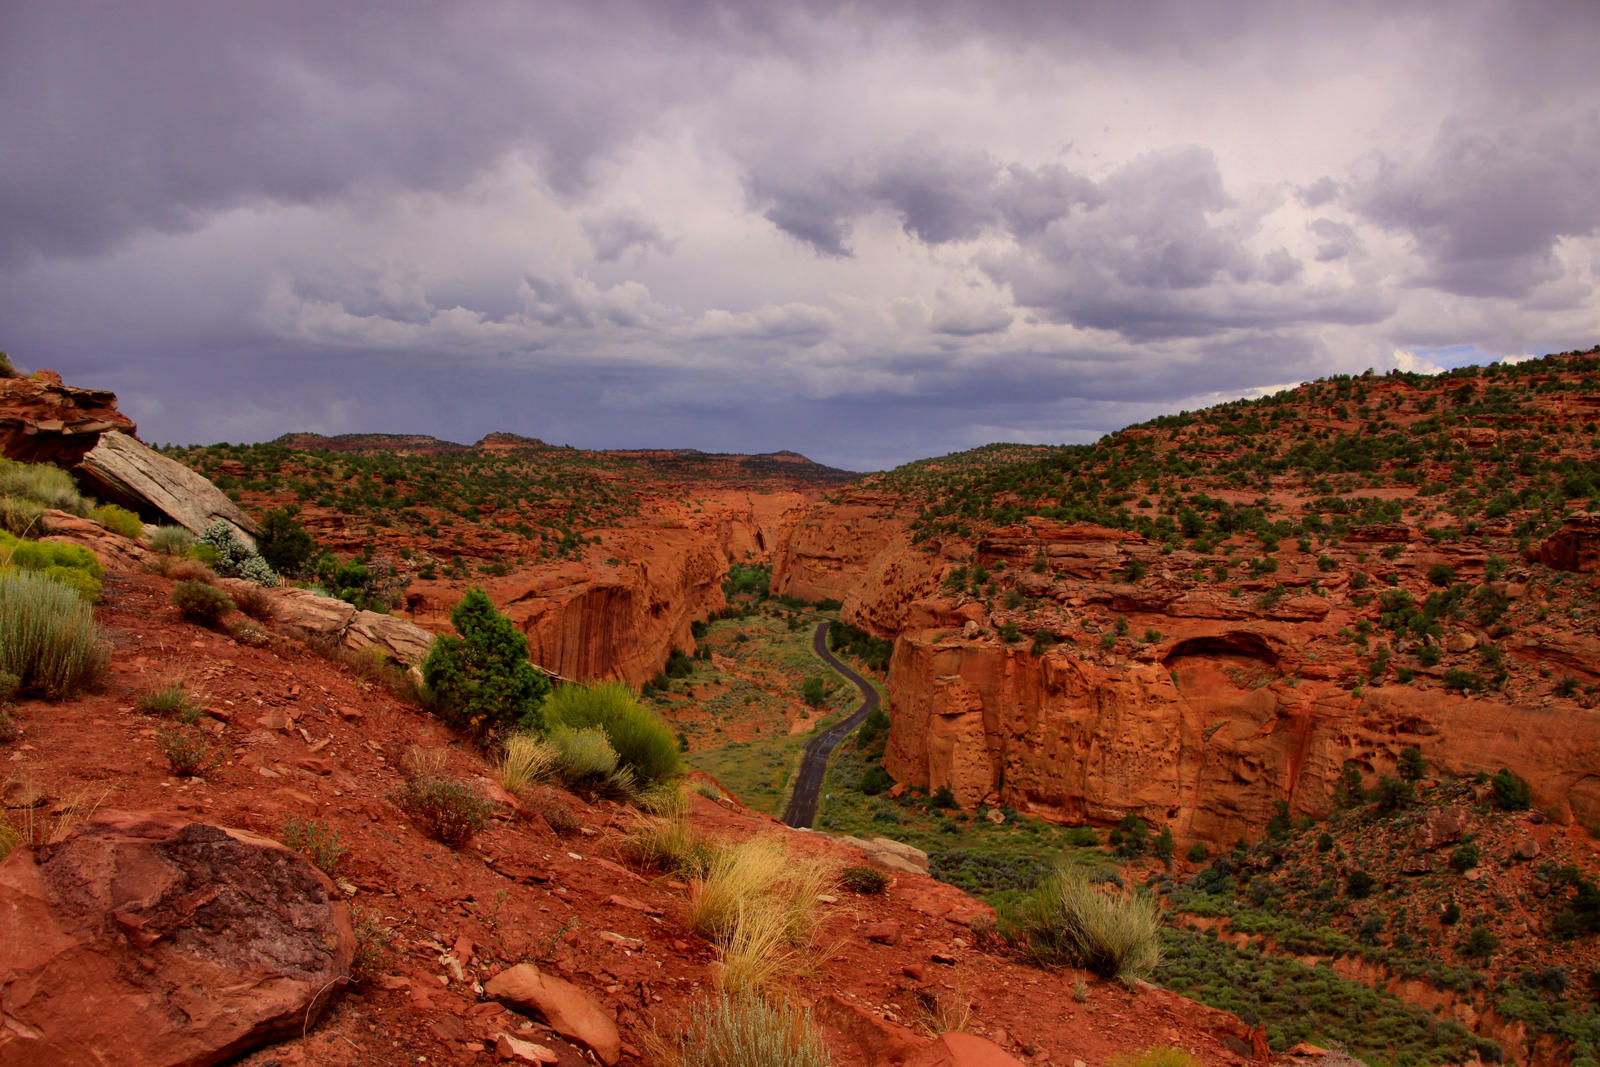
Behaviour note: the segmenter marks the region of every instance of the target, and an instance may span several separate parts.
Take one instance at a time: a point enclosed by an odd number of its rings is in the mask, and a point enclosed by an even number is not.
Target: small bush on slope
[[[40,573],[14,570],[0,572],[0,633],[6,638],[0,642],[0,671],[17,677],[20,692],[38,692],[52,699],[66,696],[94,683],[103,674],[109,658],[89,605],[71,588]]]
[[[654,1059],[667,1067],[828,1067],[830,1062],[819,1031],[807,1011],[786,1001],[773,1001],[757,996],[733,996],[722,994],[697,1005],[686,1033],[677,1042],[655,1041]]]
[[[452,611],[451,620],[457,634],[440,636],[423,665],[423,676],[435,705],[435,712],[449,724],[483,735],[510,729],[539,729],[542,725],[538,707],[549,690],[549,681],[528,661],[526,637],[503,615],[498,612],[480,587],[471,587]]]
[[[184,580],[176,583],[171,594],[171,602],[185,620],[210,629],[219,629],[223,618],[234,609],[234,604],[223,591],[202,581]]]
[[[493,805],[470,783],[428,774],[412,776],[395,796],[395,803],[412,818],[426,835],[452,848],[463,847],[488,824]]]
[[[632,692],[622,683],[613,681],[591,685],[569,684],[558,686],[545,701],[542,714],[550,726],[565,726],[577,731],[591,726],[601,728],[624,766],[631,768],[640,786],[647,787],[681,773],[681,761],[676,740],[669,728],[652,712],[640,704]]]
[[[0,458],[0,494],[32,501],[42,506],[81,515],[87,511],[88,503],[78,491],[76,483],[65,470],[46,464],[30,464]]]
[[[111,504],[104,504],[95,507],[89,511],[87,517],[103,526],[107,529],[131,540],[139,541],[143,530],[143,524],[138,515],[124,508]]]
[[[1083,966],[1103,976],[1130,982],[1149,973],[1160,960],[1161,911],[1154,898],[1132,894],[1114,894],[1093,885],[1081,870],[1060,869],[1019,904],[1000,915],[1000,930],[1007,938],[1021,944],[1042,964]]]

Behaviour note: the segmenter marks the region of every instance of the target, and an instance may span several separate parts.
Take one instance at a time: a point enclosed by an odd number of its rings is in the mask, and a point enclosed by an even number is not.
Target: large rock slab
[[[168,520],[198,535],[218,520],[229,523],[243,542],[252,546],[256,524],[207,478],[123,433],[112,430],[100,434],[99,441],[72,471],[94,496],[133,510],[149,521]]]
[[[559,1033],[590,1048],[601,1062],[610,1067],[618,1062],[621,1052],[620,1034],[610,1014],[589,994],[571,983],[543,973],[533,964],[519,964],[499,973],[484,986],[485,994],[514,1009],[542,1017]]]
[[[271,840],[170,814],[110,813],[97,817],[57,844],[18,849],[0,865],[0,1063],[170,1067],[208,1067],[304,1030],[347,979],[354,943],[345,906],[337,901],[330,881],[302,856]]]
[[[346,601],[294,588],[280,588],[269,591],[275,595],[276,621],[295,627],[309,634],[321,636],[352,652],[377,647],[391,661],[408,666],[419,665],[426,657],[436,639],[434,634],[400,617],[357,609]],[[221,585],[228,590],[251,584],[239,579],[223,579]]]

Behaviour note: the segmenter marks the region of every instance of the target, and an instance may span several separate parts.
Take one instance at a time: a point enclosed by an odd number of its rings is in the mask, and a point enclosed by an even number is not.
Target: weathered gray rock
[[[347,978],[354,945],[347,913],[328,879],[302,856],[266,839],[169,814],[107,812],[54,845],[18,848],[0,866],[0,1063],[70,1065],[144,1064],[153,1067],[205,1067],[235,1059],[260,1045],[304,1032]]]
[[[150,522],[164,518],[198,535],[217,520],[229,523],[244,543],[254,548],[252,536],[258,527],[222,491],[200,474],[164,456],[130,436],[113,430],[101,433],[98,442],[72,471],[96,497],[133,510]]]
[[[883,837],[861,838],[848,835],[827,833],[822,835],[832,840],[861,849],[870,863],[882,869],[907,873],[929,874],[929,858],[926,852],[913,846]]]
[[[422,663],[436,639],[435,635],[401,618],[369,611],[357,611],[344,633],[342,642],[346,648],[357,650],[370,647],[381,648],[388,659],[408,665]]]
[[[344,601],[293,588],[270,589],[277,599],[275,621],[299,628],[307,633],[324,637],[350,651],[379,648],[390,661],[407,666],[419,665],[427,655],[436,639],[435,635],[402,618],[358,609]],[[237,579],[225,579],[221,583],[225,590],[251,584]]]

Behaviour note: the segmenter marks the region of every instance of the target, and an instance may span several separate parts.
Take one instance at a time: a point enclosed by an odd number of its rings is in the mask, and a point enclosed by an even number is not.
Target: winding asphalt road
[[[814,736],[807,744],[791,798],[782,820],[791,827],[810,827],[815,818],[821,785],[828,762],[836,746],[879,706],[880,699],[877,690],[829,651],[826,638],[830,623],[822,622],[816,628],[813,639],[813,650],[818,657],[857,686],[862,696],[862,703],[849,718]]]

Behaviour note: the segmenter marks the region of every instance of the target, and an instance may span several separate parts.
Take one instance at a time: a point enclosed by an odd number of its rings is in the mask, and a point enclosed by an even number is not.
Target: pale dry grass
[[[821,896],[832,883],[833,871],[823,864],[791,854],[780,840],[767,837],[719,847],[690,891],[689,916],[691,928],[724,950],[719,983],[725,989],[741,991],[759,989],[777,973],[802,967],[810,956],[809,947],[819,922]]]
[[[555,776],[560,762],[560,753],[553,745],[532,734],[516,733],[507,738],[495,769],[499,783],[507,792],[519,797],[525,797],[536,783],[545,781]]]
[[[34,807],[27,807],[16,813],[0,813],[0,859],[4,858],[17,847],[23,845],[34,846],[58,842],[91,817],[110,794],[109,789],[96,793],[84,791],[73,796],[61,811],[53,815]]]
[[[651,1062],[667,1067],[828,1067],[831,1063],[818,1028],[806,1010],[785,1000],[772,1000],[757,996],[731,996],[724,993],[696,1005],[685,1035],[675,1040],[664,1039],[657,1033],[647,1038]]]
[[[672,816],[642,819],[629,830],[627,848],[636,861],[645,866],[691,877],[704,877],[719,847],[691,825],[683,813]]]
[[[402,773],[411,780],[440,777],[444,773],[448,757],[447,751],[442,748],[425,748],[415,745],[408,747],[402,758]]]

